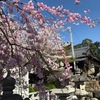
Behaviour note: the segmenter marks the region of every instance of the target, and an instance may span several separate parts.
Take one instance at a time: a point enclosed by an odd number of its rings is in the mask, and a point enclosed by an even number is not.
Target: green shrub
[[[32,92],[36,92],[37,90],[30,86],[29,87],[29,92],[31,93]]]
[[[50,83],[51,84],[46,84],[45,86],[46,90],[50,90],[51,89],[56,88],[55,85]]]

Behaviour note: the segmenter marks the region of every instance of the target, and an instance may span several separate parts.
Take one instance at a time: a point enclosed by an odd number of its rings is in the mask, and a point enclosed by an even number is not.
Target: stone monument
[[[2,80],[2,87],[3,95],[0,96],[0,100],[23,100],[23,99],[20,95],[16,94],[13,94],[13,90],[15,87],[15,79],[10,76],[10,72],[9,70],[7,76],[3,79]]]

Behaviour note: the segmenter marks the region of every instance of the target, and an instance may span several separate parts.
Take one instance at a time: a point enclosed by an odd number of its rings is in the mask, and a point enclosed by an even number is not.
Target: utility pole
[[[73,65],[74,63],[74,71],[76,68],[76,64],[75,59],[75,55],[73,43],[72,32],[72,31],[71,27],[67,28],[69,29],[70,35],[71,47],[72,52],[72,56],[74,60]]]

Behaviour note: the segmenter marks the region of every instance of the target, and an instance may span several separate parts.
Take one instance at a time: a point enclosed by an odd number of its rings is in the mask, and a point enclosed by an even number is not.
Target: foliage
[[[92,44],[92,40],[87,38],[83,40],[82,39],[82,43],[80,43],[74,46],[75,48],[79,48],[89,46]]]
[[[38,91],[34,88],[30,86],[29,87],[29,93],[34,92]]]
[[[46,90],[48,90],[56,88],[54,84],[48,83],[50,84],[46,84],[45,86]]]
[[[68,55],[70,51],[71,47],[71,45],[66,46],[64,47],[66,55]]]
[[[100,42],[96,42],[92,45],[94,45],[94,48],[92,52],[94,52],[94,54],[99,60],[100,58]]]

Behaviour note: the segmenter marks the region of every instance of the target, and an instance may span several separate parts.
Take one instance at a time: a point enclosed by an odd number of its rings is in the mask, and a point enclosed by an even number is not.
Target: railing
[[[38,92],[31,92],[33,93],[29,93],[30,100],[39,100],[39,96]]]
[[[63,100],[62,98],[66,98],[64,99],[65,100],[65,99],[68,100],[67,98],[73,98],[75,90],[75,89],[70,87],[69,89],[52,89],[49,91],[44,92],[46,93],[45,97],[42,99],[40,99],[39,94],[39,92],[37,92],[29,93],[30,100]],[[68,99],[71,100],[73,99]],[[70,96],[71,96],[72,97],[70,97]]]
[[[43,100],[58,100],[56,95],[55,94],[51,94],[51,91],[46,91],[46,94]],[[33,93],[29,93],[30,100],[40,100],[39,93],[40,92],[31,92]]]

